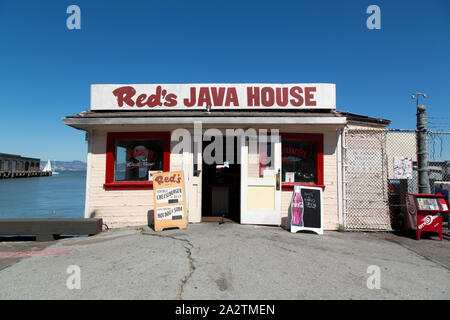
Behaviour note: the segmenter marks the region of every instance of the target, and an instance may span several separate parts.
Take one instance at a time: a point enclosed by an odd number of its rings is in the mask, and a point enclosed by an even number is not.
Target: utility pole
[[[427,132],[427,128],[426,107],[423,105],[419,105],[419,95],[426,99],[426,94],[417,92],[412,94],[411,98],[416,99],[417,117],[416,133],[417,137],[417,150],[418,172],[418,188],[420,194],[431,194],[430,189],[428,171],[428,155]]]

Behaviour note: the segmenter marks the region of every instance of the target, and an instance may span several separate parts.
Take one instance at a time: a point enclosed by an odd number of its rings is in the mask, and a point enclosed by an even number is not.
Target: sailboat
[[[53,171],[52,172],[52,168],[50,160],[48,160],[45,166],[42,171],[43,172],[50,172],[53,174],[51,175],[59,174],[59,172]],[[55,164],[55,160],[54,162],[54,166],[56,169]]]
[[[43,172],[52,172],[52,170],[50,160],[48,160],[47,164],[45,166],[42,171]]]

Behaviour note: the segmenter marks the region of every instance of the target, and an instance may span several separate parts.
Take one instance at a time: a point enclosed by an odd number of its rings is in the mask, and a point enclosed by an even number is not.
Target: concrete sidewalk
[[[262,227],[233,224],[202,223],[188,226],[187,230],[168,230],[156,233],[147,227],[110,230],[93,237],[63,239],[49,244],[47,248],[40,248],[41,254],[23,258],[11,257],[0,258],[0,265],[5,266],[0,272],[0,299],[446,299],[450,299],[449,244],[448,236],[442,242],[434,238],[417,241],[387,233],[349,233],[327,232],[322,236],[304,233],[292,234],[278,227]],[[69,276],[66,269],[71,265],[78,265],[81,271],[81,289],[68,290],[66,283]],[[371,289],[367,288],[368,268],[372,265],[378,266],[380,271],[381,289]],[[23,243],[2,242],[0,246],[0,252],[12,251],[14,246],[20,247]]]

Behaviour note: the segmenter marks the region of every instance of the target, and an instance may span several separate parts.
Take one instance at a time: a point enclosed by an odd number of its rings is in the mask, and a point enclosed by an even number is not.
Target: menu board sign
[[[153,174],[154,215],[154,227],[155,231],[160,231],[164,229],[176,227],[183,229],[187,227],[186,210],[185,193],[184,178],[183,171],[177,171],[175,172],[161,172]]]

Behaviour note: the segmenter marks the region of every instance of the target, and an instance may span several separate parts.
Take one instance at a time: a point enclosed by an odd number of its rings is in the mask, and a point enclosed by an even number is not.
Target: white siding
[[[91,166],[91,177],[89,193],[89,215],[102,218],[109,228],[131,226],[148,225],[148,211],[153,209],[153,195],[152,190],[105,190],[103,186],[105,182],[106,160],[106,145],[107,131],[113,132],[160,131],[170,131],[175,129],[179,126],[107,126],[95,128],[91,140],[92,145]],[[289,125],[278,129],[282,132],[315,133],[324,133],[324,181],[325,189],[323,193],[323,222],[325,230],[336,230],[338,226],[337,170],[337,145],[338,129],[332,126],[304,125]],[[287,218],[289,204],[292,191],[282,191],[282,217]],[[171,154],[171,170],[183,170],[182,155]],[[226,129],[231,126],[222,126]],[[200,196],[201,190],[197,190]],[[195,189],[190,189],[191,193]]]
[[[110,228],[115,228],[128,226],[148,225],[148,211],[153,209],[153,190],[105,190],[103,186],[105,182],[106,162],[106,146],[107,132],[102,130],[95,130],[92,137],[91,179],[89,199],[89,203],[90,215],[103,218],[104,223]],[[182,155],[171,155],[170,165],[172,170],[182,170]]]

